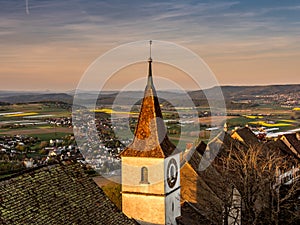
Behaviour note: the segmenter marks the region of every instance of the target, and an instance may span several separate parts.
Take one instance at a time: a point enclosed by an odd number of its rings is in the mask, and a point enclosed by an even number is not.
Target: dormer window
[[[142,167],[141,170],[141,179],[140,184],[149,184],[148,177],[148,168],[146,167]]]

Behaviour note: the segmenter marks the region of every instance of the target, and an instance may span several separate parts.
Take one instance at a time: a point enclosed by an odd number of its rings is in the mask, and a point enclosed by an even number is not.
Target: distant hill
[[[71,104],[73,101],[73,96],[63,93],[58,93],[42,94],[36,93],[38,94],[21,94],[9,96],[4,96],[0,97],[0,102],[11,103],[9,104],[22,103],[39,102],[44,101],[54,101],[63,102]]]
[[[257,86],[221,86],[221,89],[226,100],[235,100],[252,99],[256,97],[254,96],[261,95],[286,94],[295,93],[299,93],[300,91],[300,84],[295,84],[297,85],[279,85]],[[200,99],[205,98],[204,92],[209,94],[213,96],[213,93],[216,89],[216,87],[212,87],[214,88],[207,89],[203,91],[202,90],[194,91],[189,92],[189,95],[194,99]]]
[[[222,86],[221,89],[227,104],[233,101],[238,101],[255,99],[258,96],[280,94],[286,95],[296,93],[300,93],[300,84],[293,85],[279,85],[257,86]],[[39,92],[35,93],[31,92],[14,92],[0,91],[0,102],[4,104],[8,103],[12,104],[17,103],[24,103],[44,101],[58,101],[65,102],[69,104],[73,103],[73,98],[75,91],[69,91],[66,93],[43,93]],[[99,98],[97,91],[77,91],[77,95],[76,98],[85,103],[89,103],[93,104],[93,99],[97,99],[97,105],[112,105],[116,99],[119,104],[126,104],[134,102],[138,104],[143,96],[143,91],[132,91],[122,92],[121,96],[117,91],[106,91],[102,92]],[[207,105],[207,96],[212,100],[217,100],[218,95],[216,95],[218,88],[216,87],[204,90],[190,91],[187,92],[191,99],[194,101],[195,105]],[[167,99],[171,104],[174,103],[178,106],[186,104],[186,94],[182,92],[166,91],[158,91],[158,95],[161,99],[161,103],[164,104],[164,99]]]
[[[10,105],[10,103],[6,102],[0,102],[0,106]]]

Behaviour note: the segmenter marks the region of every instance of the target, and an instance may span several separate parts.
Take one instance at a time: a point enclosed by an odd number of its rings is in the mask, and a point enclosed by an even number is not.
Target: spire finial
[[[151,58],[152,54],[152,40],[150,40],[149,43],[150,52],[150,56],[148,61],[151,62],[152,62],[152,56]]]
[[[152,49],[151,48],[152,44],[152,40],[150,40],[149,43],[150,56],[148,60],[149,67],[148,74],[148,78],[147,87],[151,87],[153,86],[152,73],[152,60],[151,56],[152,52],[151,53]]]

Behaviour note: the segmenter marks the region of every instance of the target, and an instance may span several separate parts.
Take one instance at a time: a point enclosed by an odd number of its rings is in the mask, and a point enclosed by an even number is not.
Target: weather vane
[[[29,15],[29,5],[28,0],[25,0],[26,6],[26,14]]]
[[[150,60],[151,58],[151,52],[152,40],[149,41],[150,47]]]
[[[149,43],[150,47],[149,45],[150,49],[150,55],[149,60],[153,61],[152,60],[151,56],[151,52],[152,48],[151,50],[152,43],[152,40],[150,40]]]

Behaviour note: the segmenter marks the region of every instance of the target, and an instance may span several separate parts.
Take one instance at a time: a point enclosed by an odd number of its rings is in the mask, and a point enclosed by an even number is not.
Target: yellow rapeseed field
[[[94,112],[100,112],[110,114],[137,114],[139,113],[129,112],[115,111],[111,109],[105,108],[103,109],[96,109],[91,111]]]
[[[39,113],[33,112],[26,112],[28,113],[22,113],[10,114],[3,116],[5,117],[9,117],[7,118],[12,117],[20,117],[27,116],[36,115]]]
[[[262,119],[265,117],[261,116],[248,115],[244,115],[245,118],[252,119]]]
[[[292,126],[292,124],[286,123],[276,123],[272,124],[264,122],[265,121],[256,121],[254,122],[248,122],[251,124],[260,125],[266,127],[279,127]]]
[[[280,120],[280,122],[289,123],[297,123],[297,121],[295,120]]]

